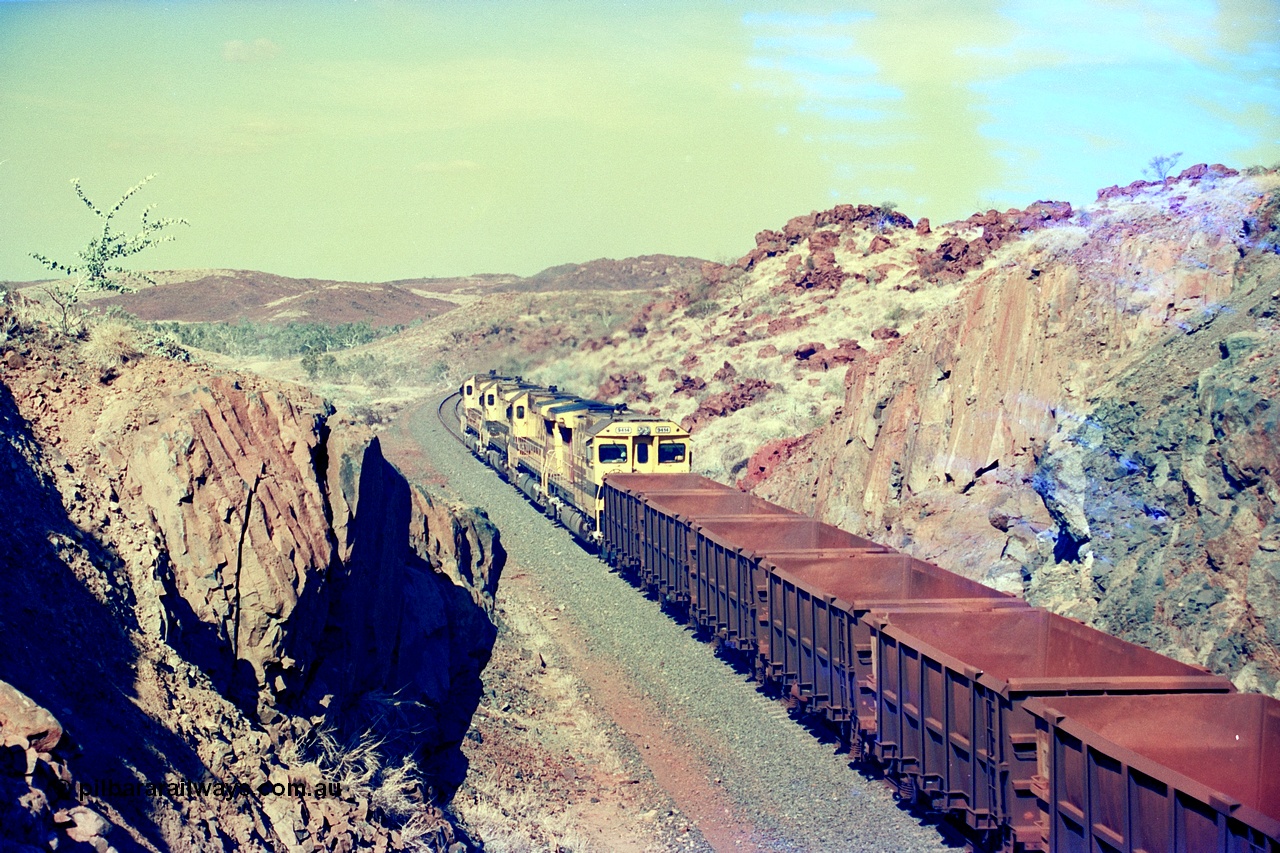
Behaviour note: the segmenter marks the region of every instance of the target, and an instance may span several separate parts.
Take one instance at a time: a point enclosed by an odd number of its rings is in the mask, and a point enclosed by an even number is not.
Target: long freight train
[[[667,605],[799,710],[820,716],[838,731],[856,761],[876,763],[905,800],[946,813],[963,827],[979,849],[1009,851],[1280,853],[1280,702],[1265,696],[1237,694],[1228,680],[1038,608],[923,561],[691,473],[690,435],[675,423],[493,374],[472,376],[459,390],[459,426],[468,447],[635,584]]]

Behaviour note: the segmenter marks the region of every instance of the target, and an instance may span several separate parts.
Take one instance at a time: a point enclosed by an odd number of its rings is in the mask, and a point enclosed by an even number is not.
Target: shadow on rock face
[[[102,822],[115,849],[232,849],[272,844],[305,830],[324,843],[380,838],[415,819],[433,821],[443,850],[460,835],[439,808],[463,780],[468,765],[459,748],[482,694],[480,678],[497,634],[488,614],[504,554],[495,531],[481,515],[434,503],[383,459],[378,441],[359,428],[329,430],[324,414],[215,378],[184,393],[161,391],[165,414],[148,430],[102,429],[115,444],[94,450],[38,441],[5,383],[0,388],[0,678],[59,720],[60,743],[39,751],[0,718],[0,838],[43,849],[49,838],[84,832],[67,817],[79,806],[66,786],[224,781],[253,791],[224,800],[156,794],[90,796],[85,823]],[[323,832],[302,800],[262,794],[261,785],[291,784],[304,777],[311,785],[343,778],[357,795],[325,803],[332,817]]]
[[[335,505],[351,507],[349,521],[335,528],[335,552],[342,559],[330,568],[325,585],[310,588],[320,602],[299,599],[297,612],[325,611],[323,627],[303,689],[280,694],[282,708],[310,717],[323,714],[338,727],[337,738],[349,744],[373,736],[387,756],[412,755],[438,799],[447,799],[465,778],[466,762],[459,748],[482,694],[480,674],[490,655],[497,632],[474,590],[457,585],[429,560],[425,543],[415,543],[410,531],[425,530],[421,497],[397,469],[383,458],[377,439],[353,448],[330,447],[331,463],[341,474],[325,478]],[[498,577],[502,553],[494,532],[484,556],[495,563],[484,567],[469,565],[481,556],[466,548],[467,576]]]
[[[77,805],[54,772],[64,759],[78,783],[160,781],[175,773],[192,780],[202,780],[209,771],[190,746],[146,713],[136,687],[139,656],[126,631],[136,629],[126,585],[117,580],[125,570],[120,558],[70,521],[50,480],[28,424],[20,417],[8,387],[0,384],[0,502],[6,516],[0,530],[0,677],[55,716],[67,733],[37,765],[30,786],[41,794],[31,795],[21,773],[3,778],[0,833],[7,841],[44,848],[55,811]],[[146,797],[120,797],[113,801],[122,818],[149,842],[164,850],[165,836]],[[116,832],[111,842],[120,850],[140,849]],[[28,799],[18,816],[8,795],[19,793]]]

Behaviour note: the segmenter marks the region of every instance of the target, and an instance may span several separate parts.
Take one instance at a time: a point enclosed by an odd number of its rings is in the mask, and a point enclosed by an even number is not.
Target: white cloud
[[[279,55],[281,51],[278,45],[266,38],[259,38],[250,42],[239,40],[230,40],[224,43],[222,53],[226,61],[238,63],[249,63],[273,59]]]

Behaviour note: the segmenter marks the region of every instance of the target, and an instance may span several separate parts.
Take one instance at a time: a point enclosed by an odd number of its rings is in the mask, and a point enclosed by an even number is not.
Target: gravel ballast
[[[697,640],[594,555],[584,552],[567,532],[551,524],[516,491],[470,455],[438,422],[435,406],[422,406],[410,415],[409,429],[430,458],[430,463],[462,500],[485,509],[499,529],[511,559],[525,570],[579,633],[584,650],[602,667],[617,673],[664,718],[663,727],[691,756],[691,763],[708,771],[707,785],[719,786],[756,831],[743,844],[761,849],[787,851],[827,850],[928,851],[955,849],[958,843],[899,807],[883,784],[850,768],[848,758],[792,720],[782,706],[757,691],[756,685],[715,656],[710,646]]]

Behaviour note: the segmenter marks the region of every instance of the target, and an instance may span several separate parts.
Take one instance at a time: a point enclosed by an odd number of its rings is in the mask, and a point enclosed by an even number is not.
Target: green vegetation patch
[[[243,356],[281,359],[321,354],[363,345],[403,330],[406,326],[400,325],[375,328],[365,321],[334,325],[292,322],[283,325],[242,320],[235,323],[192,323],[162,322],[149,324],[149,328],[173,335],[183,346],[193,347],[231,356]]]

